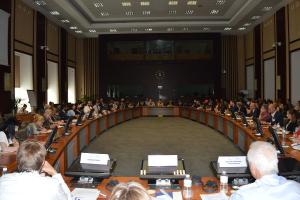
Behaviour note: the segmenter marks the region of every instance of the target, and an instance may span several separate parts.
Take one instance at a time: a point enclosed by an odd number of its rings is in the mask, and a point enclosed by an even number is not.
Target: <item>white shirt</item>
[[[0,143],[4,143],[7,147],[9,145],[6,135],[3,131],[0,131]],[[1,146],[0,144],[0,153],[2,151]]]
[[[234,192],[230,198],[230,200],[283,200],[281,199],[288,200],[299,200],[300,198],[300,184],[294,181],[288,180],[286,178],[276,175],[278,174],[275,174],[271,175],[266,175],[261,178],[253,183],[241,187],[238,191]]]
[[[22,173],[14,173],[3,175],[0,179],[0,199],[3,200],[71,200],[71,195],[70,191],[68,187],[65,183],[61,175],[57,174],[51,177],[46,177],[42,176],[37,172],[24,172]]]

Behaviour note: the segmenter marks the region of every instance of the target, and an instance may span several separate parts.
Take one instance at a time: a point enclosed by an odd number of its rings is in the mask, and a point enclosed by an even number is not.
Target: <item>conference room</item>
[[[0,7],[0,199],[154,199],[279,199],[286,193],[285,199],[300,199],[300,78],[300,0],[95,0],[0,0]]]

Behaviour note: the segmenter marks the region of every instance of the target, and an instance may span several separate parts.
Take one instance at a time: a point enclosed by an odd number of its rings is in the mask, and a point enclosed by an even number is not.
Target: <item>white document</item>
[[[71,195],[72,193],[72,199],[75,200],[97,200],[98,197],[100,193],[100,191],[96,189],[79,188],[75,188],[72,192]]]
[[[247,167],[246,156],[219,156],[218,159],[218,163],[219,167]]]
[[[109,160],[110,160],[109,155],[107,154],[103,154],[87,153],[81,153],[81,156],[80,163],[85,164],[92,164],[107,165]]]
[[[151,167],[157,166],[155,167],[164,166],[177,166],[178,164],[178,156],[176,155],[148,155],[148,166],[153,166]]]
[[[224,193],[215,193],[211,194],[200,194],[201,199],[204,200],[227,200],[229,199],[227,195]]]
[[[182,200],[182,194],[179,190],[179,192],[172,192],[173,198],[173,200]]]

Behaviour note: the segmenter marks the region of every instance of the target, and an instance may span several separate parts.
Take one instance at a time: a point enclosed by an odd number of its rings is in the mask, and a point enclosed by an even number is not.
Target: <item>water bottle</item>
[[[222,173],[220,177],[220,192],[225,193],[225,195],[228,191],[228,177],[226,171],[222,171]]]
[[[2,176],[8,173],[8,171],[6,167],[3,167],[2,172]]]
[[[192,197],[192,181],[189,174],[186,174],[184,181],[183,197],[186,199],[191,199]]]

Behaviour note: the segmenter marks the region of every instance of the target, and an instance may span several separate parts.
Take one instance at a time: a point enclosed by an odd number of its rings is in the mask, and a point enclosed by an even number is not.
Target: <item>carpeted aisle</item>
[[[171,117],[165,117],[161,118],[155,117],[148,117],[146,118],[140,118],[123,123],[108,130],[93,141],[83,152],[104,153],[108,153],[112,157],[117,159],[117,166],[114,175],[119,176],[137,176],[139,172],[142,159],[147,157],[148,154],[176,154],[184,158],[187,171],[193,175],[206,176],[214,176],[209,166],[210,160],[216,160],[219,155],[244,155],[232,142],[216,131],[210,128],[187,119]]]

